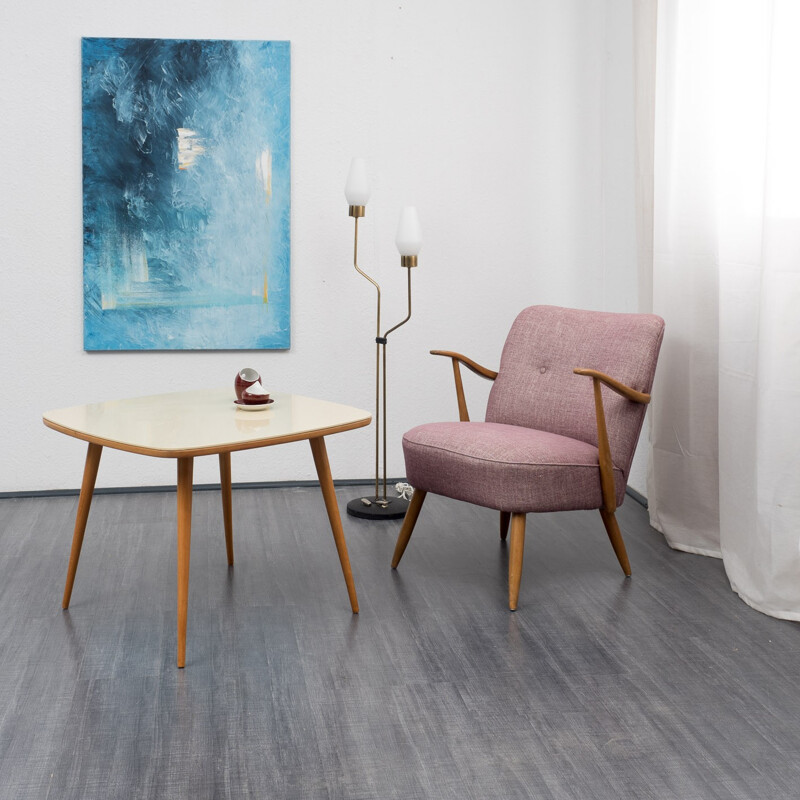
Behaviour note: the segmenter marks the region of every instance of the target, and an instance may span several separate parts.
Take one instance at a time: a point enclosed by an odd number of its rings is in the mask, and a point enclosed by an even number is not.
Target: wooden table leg
[[[310,444],[325,504],[346,584],[353,613],[358,613],[359,607],[338,506],[337,502],[325,444],[323,437],[309,439]]]
[[[178,458],[177,509],[177,666],[182,669],[185,665],[189,578],[191,529],[193,457]]]
[[[234,564],[233,543],[232,508],[232,484],[231,461],[231,453],[219,453],[220,476],[225,536],[227,555],[229,567]]]
[[[97,474],[102,451],[102,446],[91,442],[88,447],[76,518],[66,581],[62,602],[62,608],[67,609],[69,605],[90,508]]]

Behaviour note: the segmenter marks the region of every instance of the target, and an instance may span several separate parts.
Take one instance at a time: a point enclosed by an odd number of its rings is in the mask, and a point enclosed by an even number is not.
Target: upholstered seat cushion
[[[446,422],[416,426],[403,436],[403,446],[408,480],[415,488],[507,512],[541,512],[601,508],[602,500],[597,447],[577,439],[529,428],[490,422]],[[624,500],[625,480],[621,470],[614,468],[617,504]]]

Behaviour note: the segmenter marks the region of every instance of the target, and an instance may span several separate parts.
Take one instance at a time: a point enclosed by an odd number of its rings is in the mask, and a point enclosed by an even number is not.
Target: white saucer
[[[251,412],[259,411],[267,409],[271,404],[275,402],[274,398],[271,398],[264,403],[252,404],[246,404],[238,400],[233,401],[236,407],[240,410]]]

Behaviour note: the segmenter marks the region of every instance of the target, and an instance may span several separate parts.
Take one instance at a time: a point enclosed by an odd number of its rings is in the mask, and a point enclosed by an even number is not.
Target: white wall
[[[374,191],[362,229],[361,261],[385,286],[387,322],[404,315],[404,278],[393,243],[399,208],[411,202],[419,207],[426,239],[414,277],[414,317],[389,342],[390,476],[404,473],[399,435],[415,423],[456,417],[450,364],[426,354],[433,347],[459,349],[489,366],[496,366],[505,334],[516,312],[529,303],[549,303],[634,312],[637,302],[634,215],[631,4],[617,0],[502,0],[489,2],[442,0],[256,2],[252,0],[110,3],[105,0],[31,1],[3,4],[0,17],[3,125],[0,129],[0,241],[3,428],[0,491],[78,487],[84,455],[83,444],[43,428],[42,410],[121,396],[230,383],[237,369],[250,364],[263,373],[270,388],[317,395],[366,408],[373,406],[373,289],[352,270],[352,228],[342,190],[351,155],[367,158]],[[289,39],[293,45],[292,349],[286,352],[84,353],[82,349],[82,285],[80,36]],[[314,478],[306,444],[235,455],[234,481]],[[174,483],[174,463],[106,451],[97,485],[112,486]],[[336,478],[370,477],[374,431],[370,428],[331,438],[328,449]],[[467,377],[475,419],[483,412],[488,386]],[[196,463],[196,482],[217,481],[215,458]]]

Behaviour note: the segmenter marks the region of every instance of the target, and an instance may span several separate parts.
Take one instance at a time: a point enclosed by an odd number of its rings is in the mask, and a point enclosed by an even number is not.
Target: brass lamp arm
[[[596,414],[596,418],[598,437],[598,453],[602,494],[604,506],[602,510],[608,514],[613,513],[616,508],[616,495],[613,471],[614,468],[611,453],[602,398],[601,384],[605,384],[609,388],[632,402],[646,404],[650,402],[650,395],[633,389],[603,373],[596,370],[580,368],[574,368],[573,373],[592,377]]]
[[[357,272],[365,278],[376,288],[377,294],[377,322],[376,335],[380,337],[380,323],[381,301],[381,287],[376,281],[360,268],[358,264],[358,217],[354,217],[354,266]]]
[[[481,366],[467,357],[455,352],[449,351],[431,350],[430,354],[450,357],[452,361],[459,413],[459,419],[463,422],[469,422],[469,416],[465,398],[460,370],[459,362],[463,363],[466,367],[476,374],[494,381],[499,373]]]
[[[382,338],[386,339],[390,333],[396,330],[410,320],[412,312],[411,299],[411,267],[408,268],[408,280],[407,284],[408,288],[407,295],[408,293],[408,312],[406,317],[400,322],[385,332]]]

